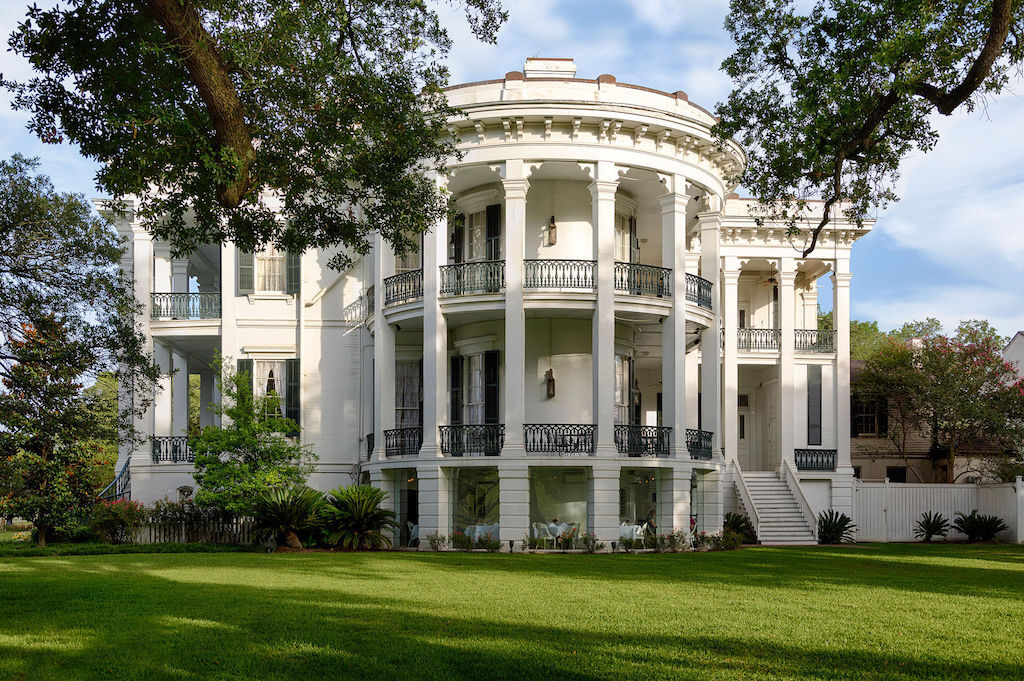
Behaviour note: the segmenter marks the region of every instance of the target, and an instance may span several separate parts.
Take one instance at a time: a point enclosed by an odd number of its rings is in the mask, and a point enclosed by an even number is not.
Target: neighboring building
[[[399,515],[402,543],[431,532],[492,531],[505,542],[577,528],[610,543],[654,516],[659,533],[679,529],[720,530],[723,512],[742,508],[756,520],[762,541],[812,541],[813,514],[828,507],[852,514],[853,473],[849,442],[849,265],[852,243],[867,231],[840,219],[830,224],[807,259],[784,225],[760,224],[748,200],[731,193],[745,158],[737,144],[719,147],[709,131],[716,118],[680,93],[617,83],[613,76],[577,80],[572,60],[530,59],[523,73],[449,88],[449,99],[466,114],[448,125],[464,154],[439,181],[454,195],[461,218],[424,234],[421,252],[397,259],[378,237],[372,253],[341,273],[326,268],[329,253],[238,252],[231,244],[207,246],[179,261],[128,217],[118,226],[132,240],[125,263],[149,312],[144,322],[162,368],[175,370],[140,428],[152,435],[152,445],[130,453],[131,495],[142,502],[192,491],[187,437],[187,374],[200,374],[203,426],[217,421],[205,405],[218,397],[208,364],[216,351],[252,372],[258,392],[274,388],[320,459],[309,482],[321,490],[363,479],[388,491]],[[832,275],[836,332],[817,330],[818,279]]]

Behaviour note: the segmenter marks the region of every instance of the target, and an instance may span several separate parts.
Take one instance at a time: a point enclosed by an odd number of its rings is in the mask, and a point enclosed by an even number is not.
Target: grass
[[[0,679],[233,679],[545,679],[1019,679],[1024,678],[1024,546],[861,545],[852,547],[749,548],[738,552],[660,555],[320,554],[150,554],[0,559]]]

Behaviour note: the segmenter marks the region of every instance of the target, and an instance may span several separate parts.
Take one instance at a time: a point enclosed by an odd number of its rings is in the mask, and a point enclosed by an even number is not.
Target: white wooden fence
[[[252,544],[253,521],[248,518],[237,518],[227,521],[220,521],[197,524],[173,523],[150,523],[143,526],[136,538],[136,543],[190,543],[194,542],[228,544]]]
[[[1019,476],[1014,483],[994,484],[920,484],[855,481],[854,496],[854,521],[857,525],[857,540],[884,542],[918,541],[913,535],[916,523],[926,511],[942,513],[952,523],[956,512],[968,513],[976,508],[980,513],[999,516],[1010,528],[1000,536],[1004,542],[1024,543],[1024,483]],[[963,535],[952,529],[947,538],[951,540],[964,539]]]

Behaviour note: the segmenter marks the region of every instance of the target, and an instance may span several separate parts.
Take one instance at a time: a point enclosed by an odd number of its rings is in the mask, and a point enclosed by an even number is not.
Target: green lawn
[[[737,552],[665,555],[303,554],[183,554],[0,558],[0,679],[267,679],[724,679],[1024,679],[1024,546],[863,545],[845,548],[750,548]]]

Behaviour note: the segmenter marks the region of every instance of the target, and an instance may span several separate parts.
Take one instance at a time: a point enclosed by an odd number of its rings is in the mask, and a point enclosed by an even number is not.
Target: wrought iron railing
[[[760,351],[766,350],[773,351],[780,349],[780,341],[781,333],[779,329],[769,329],[741,328],[737,330],[737,350]]]
[[[123,466],[114,479],[99,495],[99,499],[108,501],[131,500],[130,473],[130,459],[126,459]]]
[[[614,280],[615,290],[622,291],[635,295],[666,297],[671,297],[671,269],[635,263],[616,262],[614,269]]]
[[[672,427],[631,425],[614,425],[614,439],[618,453],[634,457],[661,457],[668,456],[670,450]]]
[[[153,319],[183,319],[187,320],[204,319],[219,319],[221,315],[221,292],[200,292],[198,293],[152,293],[152,310],[151,315]]]
[[[423,294],[423,270],[410,270],[384,279],[384,304],[389,305],[402,303],[421,298]]]
[[[835,330],[797,329],[795,332],[795,350],[798,352],[821,353],[835,353]]]
[[[152,453],[154,463],[169,462],[193,462],[195,457],[188,444],[188,436],[152,436]]]
[[[794,460],[797,470],[804,471],[835,471],[837,458],[837,450],[833,449],[794,449]]]
[[[477,293],[497,293],[505,288],[505,263],[502,259],[454,264],[440,267],[440,295],[447,296],[463,295]]]
[[[712,309],[712,282],[693,274],[686,273],[686,300],[696,303],[700,307],[708,309]]]
[[[505,430],[504,424],[464,424],[458,425],[439,426],[442,454],[454,457],[477,455],[492,456],[499,455],[504,444]]]
[[[536,260],[524,260],[524,274],[523,287],[527,289],[570,289],[593,290],[595,286],[595,277],[596,261],[587,260],[538,259]]]
[[[385,457],[413,455],[417,455],[420,449],[422,442],[422,427],[408,427],[402,428],[384,430],[385,450]]]
[[[373,454],[375,441],[375,434],[371,432],[371,433],[366,434],[365,438],[367,455],[367,460],[371,459]]]
[[[712,458],[712,446],[713,432],[694,429],[686,429],[686,445],[691,459],[702,459],[706,460]]]
[[[530,453],[556,454],[563,455],[585,455],[592,454],[595,450],[595,444],[596,424],[524,424],[524,441],[526,451]]]

